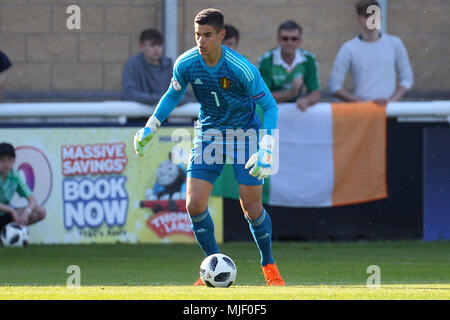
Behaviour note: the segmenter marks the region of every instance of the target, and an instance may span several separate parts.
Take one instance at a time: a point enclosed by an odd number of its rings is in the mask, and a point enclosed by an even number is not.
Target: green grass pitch
[[[259,254],[254,243],[228,243],[220,245],[221,252],[230,256],[236,263],[238,270],[236,282],[229,288],[193,287],[192,283],[198,278],[199,266],[203,257],[200,248],[195,244],[151,244],[129,245],[125,244],[103,245],[62,245],[40,246],[33,245],[23,248],[0,248],[0,299],[129,299],[188,300],[230,300],[247,299],[251,300],[352,299],[450,299],[450,242],[401,241],[397,242],[339,242],[335,243],[307,242],[296,243],[278,242],[273,243],[273,252],[279,268],[286,282],[286,287],[266,287],[259,263]],[[66,288],[67,280],[71,275],[66,272],[70,265],[79,265],[81,284],[80,288]],[[366,283],[371,274],[366,270],[372,264],[380,267],[380,288],[367,288]]]

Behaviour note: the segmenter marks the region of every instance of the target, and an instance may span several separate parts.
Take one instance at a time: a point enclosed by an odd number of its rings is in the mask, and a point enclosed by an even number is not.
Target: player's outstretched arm
[[[134,137],[134,146],[135,152],[138,156],[142,157],[144,154],[144,148],[149,142],[153,137],[163,121],[167,118],[177,105],[181,99],[184,93],[186,88],[182,90],[177,87],[173,90],[174,84],[172,84],[164,95],[159,102],[152,116],[148,120],[144,128],[139,129]]]
[[[272,155],[275,145],[274,131],[277,126],[278,112],[278,108],[275,101],[269,91],[266,96],[259,101],[264,113],[264,129],[260,144],[257,152],[250,157],[245,166],[246,169],[251,168],[249,174],[256,177],[260,180],[264,178],[268,178],[272,171],[273,159]]]
[[[261,107],[264,113],[264,132],[257,152],[250,157],[245,166],[246,169],[251,168],[249,173],[259,179],[267,178],[272,172],[273,159],[272,155],[275,145],[274,131],[277,127],[278,113],[278,106],[270,91],[256,68],[249,66],[249,69],[253,72],[253,77],[248,79],[245,84],[249,93],[253,98]]]
[[[173,75],[170,85],[167,91],[160,100],[153,114],[149,119],[145,127],[141,129],[135,134],[134,141],[134,146],[136,154],[142,157],[145,145],[151,140],[162,123],[163,123],[178,104],[186,91],[188,83],[184,78],[183,75],[186,65],[182,66],[183,62],[190,60],[185,57],[191,57],[194,53],[193,49],[180,56],[174,64]]]

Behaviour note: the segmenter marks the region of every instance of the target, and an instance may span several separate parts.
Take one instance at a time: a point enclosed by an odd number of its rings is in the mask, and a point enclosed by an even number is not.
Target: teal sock
[[[252,221],[246,217],[246,218],[249,223],[249,227],[251,232],[260,252],[261,260],[261,265],[265,266],[270,263],[271,265],[274,261],[272,254],[271,240],[272,236],[272,226],[271,219],[268,213],[267,213],[263,207],[262,213],[257,220]]]
[[[204,252],[207,257],[212,254],[219,253],[219,251],[214,232],[214,224],[212,218],[209,213],[208,209],[204,210],[206,211],[198,215],[194,216],[190,216],[191,220],[191,227],[197,241],[201,248]]]

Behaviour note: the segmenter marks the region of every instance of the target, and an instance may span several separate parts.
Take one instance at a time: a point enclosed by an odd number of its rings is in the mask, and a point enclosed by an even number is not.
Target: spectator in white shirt
[[[333,95],[341,100],[350,102],[365,101],[375,101],[380,105],[384,105],[389,102],[400,100],[403,96],[413,85],[413,74],[406,49],[400,38],[386,33],[382,34],[372,25],[374,12],[367,9],[371,6],[375,5],[381,8],[376,0],[361,0],[356,4],[357,20],[361,28],[361,34],[343,44],[336,57],[333,68],[328,81],[328,88]],[[351,72],[354,89],[353,94],[343,88],[347,71]]]

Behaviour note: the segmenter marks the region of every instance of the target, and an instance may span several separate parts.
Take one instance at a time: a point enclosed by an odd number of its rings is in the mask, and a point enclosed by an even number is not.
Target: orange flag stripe
[[[386,172],[386,131],[387,123],[385,109],[372,102],[364,102],[362,103],[332,103],[334,179],[334,187],[332,197],[333,206],[362,202],[366,202],[388,197],[387,189]]]

